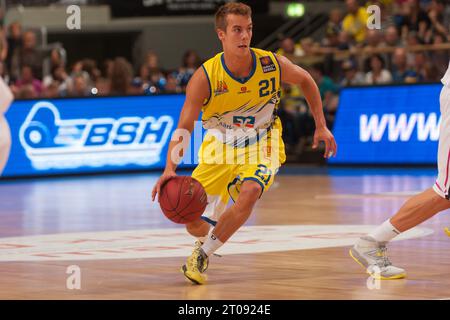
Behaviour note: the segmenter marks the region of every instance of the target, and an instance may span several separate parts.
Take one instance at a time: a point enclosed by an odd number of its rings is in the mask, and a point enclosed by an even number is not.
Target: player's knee
[[[242,211],[251,211],[251,210],[256,202],[258,200],[260,196],[262,191],[262,187],[257,183],[253,181],[246,181],[241,188],[239,196],[236,202],[236,206]]]

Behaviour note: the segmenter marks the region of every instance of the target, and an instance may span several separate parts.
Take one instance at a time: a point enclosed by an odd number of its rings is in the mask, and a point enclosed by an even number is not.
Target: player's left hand
[[[324,156],[325,158],[329,158],[333,156],[336,156],[337,150],[337,145],[333,135],[328,129],[327,127],[320,127],[315,130],[313,142],[313,149],[316,149],[322,140],[325,144],[325,152]]]

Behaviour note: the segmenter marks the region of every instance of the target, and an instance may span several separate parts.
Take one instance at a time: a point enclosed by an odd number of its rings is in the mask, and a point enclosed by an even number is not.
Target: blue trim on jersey
[[[281,82],[282,84],[281,78],[282,80],[282,73],[281,75],[282,69],[281,71],[281,66],[277,57],[276,53],[273,53],[272,51],[272,53],[274,57],[277,62],[279,71],[279,85],[281,89]]]
[[[233,202],[235,202],[235,201],[230,192],[230,187],[236,184],[236,183],[239,179],[237,176],[232,182],[228,184],[227,190],[229,195]]]
[[[215,227],[217,223],[217,222],[210,219],[204,216],[201,216],[201,219],[205,221]]]
[[[238,78],[234,77],[230,70],[228,68],[225,63],[224,57],[224,53],[222,53],[221,58],[221,62],[224,69],[231,78],[236,81],[242,84],[245,84],[254,74],[256,70],[256,66],[257,62],[256,56],[253,50],[251,48],[250,50],[252,55],[253,61],[252,69],[248,77],[244,78]]]
[[[209,96],[207,100],[203,105],[204,106],[208,104],[212,96],[212,88],[210,79],[208,74],[203,64],[202,63],[202,68],[204,71],[208,81],[209,87]]]
[[[265,189],[264,185],[261,181],[256,178],[252,177],[246,177],[248,178],[244,178],[243,181],[243,182],[247,180],[249,180],[256,181],[261,187],[262,188],[261,193],[259,197],[259,199],[262,195]]]

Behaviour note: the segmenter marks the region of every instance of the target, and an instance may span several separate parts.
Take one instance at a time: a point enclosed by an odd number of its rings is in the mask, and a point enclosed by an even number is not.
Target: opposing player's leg
[[[404,278],[406,274],[403,269],[393,266],[387,256],[386,244],[395,237],[401,233],[406,231],[429,219],[439,212],[450,208],[449,194],[450,182],[450,88],[443,87],[440,98],[442,118],[438,154],[438,167],[439,173],[435,185],[431,188],[409,199],[392,218],[386,221],[372,232],[359,240],[350,250],[350,254],[354,260],[366,268],[367,272],[377,278],[382,279],[395,279]]]

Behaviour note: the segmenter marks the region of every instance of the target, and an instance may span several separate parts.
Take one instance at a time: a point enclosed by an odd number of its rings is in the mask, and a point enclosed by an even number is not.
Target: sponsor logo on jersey
[[[20,128],[19,135],[20,142],[33,166],[37,170],[62,169],[85,167],[99,167],[107,165],[116,166],[122,166],[130,164],[144,165],[151,165],[160,161],[162,149],[167,144],[174,121],[172,117],[168,116],[154,117],[122,117],[118,119],[110,118],[74,119],[61,119],[59,109],[52,103],[42,100],[34,105]]]
[[[234,126],[241,128],[254,128],[255,122],[255,117],[251,116],[246,117],[244,116],[233,116],[233,122]]]
[[[218,80],[217,82],[216,89],[214,91],[214,96],[216,96],[229,92],[228,87],[225,81],[221,80]]]
[[[240,94],[251,93],[251,90],[247,90],[249,89],[245,86],[244,86],[240,88],[240,92],[237,93]]]
[[[270,56],[263,56],[265,57],[261,57],[260,60],[264,74],[265,73],[276,71],[276,67]]]

